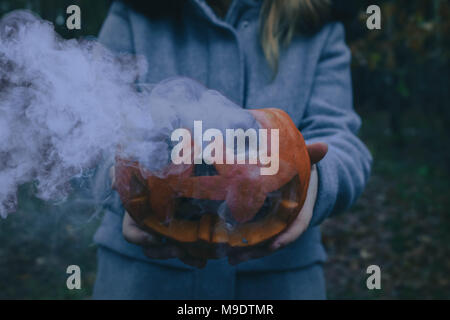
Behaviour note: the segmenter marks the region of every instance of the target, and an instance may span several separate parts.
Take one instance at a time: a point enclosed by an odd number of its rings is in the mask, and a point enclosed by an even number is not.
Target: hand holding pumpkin
[[[251,259],[265,256],[297,239],[309,225],[315,202],[318,184],[317,172],[314,165],[324,157],[327,151],[327,144],[317,143],[307,146],[301,134],[287,113],[279,109],[248,110],[265,130],[277,129],[276,138],[273,148],[278,156],[277,161],[282,164],[275,175],[259,175],[254,172],[262,168],[264,162],[246,165],[213,163],[217,174],[209,175],[197,175],[192,164],[183,164],[181,168],[172,163],[164,169],[164,176],[156,175],[142,167],[138,162],[116,157],[114,188],[118,191],[125,209],[131,214],[126,213],[123,224],[123,236],[129,241],[144,247],[144,252],[151,258],[159,259],[178,258],[187,264],[198,267],[205,266],[207,259],[228,257],[230,263],[235,264]],[[211,207],[211,202],[217,204],[226,204],[226,213],[218,207]]]
[[[326,155],[328,147],[323,143],[316,143],[307,146],[312,166],[310,180],[306,198],[303,206],[296,218],[288,227],[288,228],[277,236],[267,244],[265,244],[261,247],[239,248],[235,250],[229,255],[228,260],[230,264],[235,265],[251,259],[255,259],[263,257],[283,248],[298,239],[308,227],[312,217],[314,206],[316,201],[318,186],[318,178],[317,169],[315,164],[321,160]]]
[[[178,258],[186,264],[197,268],[201,268],[205,266],[208,260],[189,256],[186,251],[181,248],[174,243],[169,243],[164,241],[164,238],[156,234],[142,229],[130,215],[128,212],[125,212],[122,225],[122,233],[125,239],[130,243],[142,246],[145,255],[152,259],[163,259]],[[113,165],[110,170],[110,176],[113,186],[115,182],[115,169]]]
[[[165,242],[161,236],[141,229],[138,225],[126,211],[125,213],[123,223],[123,228],[122,230],[124,238],[131,243],[142,246],[145,255],[152,259],[160,259],[162,260],[174,258],[178,258],[186,264],[197,268],[201,268],[205,266],[208,261],[205,259],[193,257],[187,254],[187,252],[174,243]]]
[[[327,145],[323,143],[316,143],[307,146],[312,166],[310,179],[306,199],[300,212],[294,221],[289,225],[287,229],[277,236],[271,241],[263,246],[236,248],[232,250],[228,258],[230,264],[235,265],[251,259],[255,259],[263,257],[283,248],[296,240],[307,228],[311,220],[316,199],[318,186],[318,176],[315,164],[321,160],[327,153]],[[127,212],[125,212],[123,223],[123,235],[125,239],[131,243],[142,246],[145,254],[150,258],[155,259],[163,259],[178,258],[186,264],[194,267],[201,268],[206,265],[207,259],[190,256],[186,251],[174,243],[163,242],[163,238],[156,234],[143,230],[139,226]],[[110,173],[114,185],[115,176],[113,167]]]

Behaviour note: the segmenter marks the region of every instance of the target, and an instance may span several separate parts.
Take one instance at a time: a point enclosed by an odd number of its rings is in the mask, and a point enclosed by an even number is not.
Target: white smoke
[[[208,90],[201,85],[185,78],[170,79],[153,86],[146,86],[146,90],[138,90],[134,82],[147,71],[144,59],[115,55],[94,41],[63,40],[55,32],[51,23],[44,21],[25,11],[16,11],[5,16],[0,22],[0,216],[5,216],[16,209],[17,203],[16,191],[20,185],[29,182],[35,182],[38,197],[45,200],[63,200],[69,195],[71,178],[83,176],[101,161],[111,161],[118,152],[123,156],[135,159],[150,169],[159,169],[169,161],[170,135],[174,128],[192,126],[194,120],[203,120],[205,126],[218,128],[233,127],[245,128],[254,125],[254,119],[247,113],[215,91]]]

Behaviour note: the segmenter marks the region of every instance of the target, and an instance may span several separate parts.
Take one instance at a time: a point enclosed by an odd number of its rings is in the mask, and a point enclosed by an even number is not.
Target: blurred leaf
[[[397,86],[397,90],[400,94],[402,97],[407,98],[410,96],[410,92],[406,84],[402,79],[401,81],[399,81]]]

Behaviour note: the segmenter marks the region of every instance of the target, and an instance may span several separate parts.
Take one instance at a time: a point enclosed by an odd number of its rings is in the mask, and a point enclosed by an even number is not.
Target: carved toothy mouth
[[[183,198],[185,197],[177,199],[176,211],[175,212],[173,218],[177,219],[193,221],[200,221],[203,216],[210,213],[216,214],[223,219],[227,226],[231,229],[240,224],[233,218],[232,214],[224,201],[219,201],[204,199]],[[256,222],[262,220],[271,213],[277,211],[279,206],[284,202],[289,201],[281,198],[283,194],[279,189],[268,194],[262,206],[257,213],[248,223]]]
[[[214,213],[220,216],[230,228],[231,228],[239,223],[233,218],[232,214],[224,201],[211,200],[207,199],[198,199],[181,197],[177,199],[176,210],[174,214],[174,218],[192,221],[199,221],[203,215]],[[276,211],[281,201],[281,190],[276,190],[269,193],[266,198],[262,206],[256,214],[249,222],[256,222],[266,217],[271,212]],[[214,166],[203,163],[204,164],[198,164],[194,166],[194,176],[216,176],[218,173]]]

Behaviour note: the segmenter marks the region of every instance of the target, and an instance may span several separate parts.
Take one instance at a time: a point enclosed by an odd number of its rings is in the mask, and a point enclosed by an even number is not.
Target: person
[[[357,136],[361,122],[353,107],[350,67],[351,53],[345,42],[343,23],[331,20],[330,1],[326,0],[167,0],[163,1],[117,1],[113,3],[99,35],[99,41],[116,52],[145,56],[149,66],[148,72],[139,79],[138,83],[156,83],[173,76],[184,76],[194,79],[209,88],[217,90],[244,108],[278,107],[287,112],[302,133],[308,146],[320,141],[315,151],[320,159],[328,151],[325,157],[313,167],[307,199],[297,219],[265,248],[241,250],[228,258],[206,261],[187,256],[176,247],[155,235],[142,230],[124,210],[116,193],[107,204],[104,218],[93,239],[98,245],[98,269],[93,298],[98,299],[326,299],[323,264],[327,257],[321,241],[320,225],[326,218],[350,207],[361,193],[368,179],[372,161],[370,153]]]

